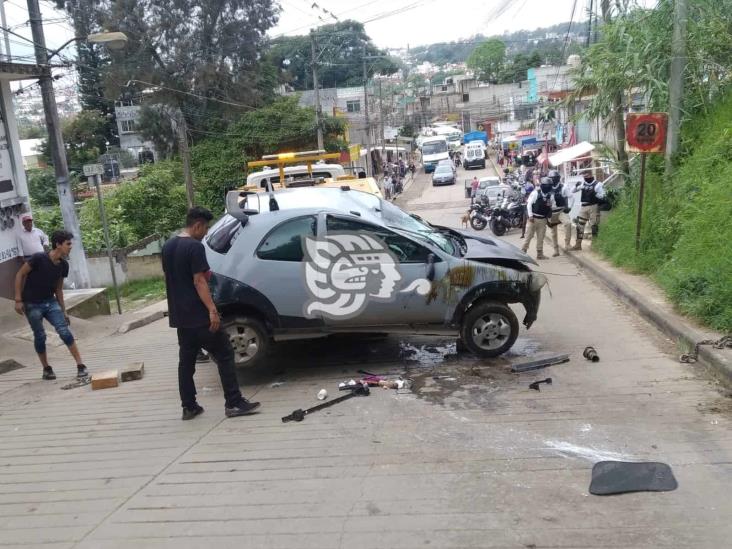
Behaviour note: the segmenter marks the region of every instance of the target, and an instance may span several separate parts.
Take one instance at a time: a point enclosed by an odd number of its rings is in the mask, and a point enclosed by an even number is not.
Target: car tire
[[[236,316],[223,320],[222,329],[228,336],[233,348],[235,365],[239,368],[254,369],[261,366],[271,346],[271,339],[263,323],[255,317],[247,316]]]
[[[460,335],[463,342],[469,351],[482,358],[496,357],[508,351],[514,345],[519,333],[519,323],[517,317],[507,304],[493,301],[481,301],[472,305],[463,317]]]

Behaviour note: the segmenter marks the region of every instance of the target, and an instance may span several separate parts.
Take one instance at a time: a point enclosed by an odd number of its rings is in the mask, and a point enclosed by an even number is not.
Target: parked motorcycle
[[[503,236],[509,229],[521,227],[524,223],[525,209],[522,199],[518,196],[513,196],[504,198],[500,205],[493,209],[492,215],[490,219],[490,227],[492,232],[497,236]]]
[[[471,227],[475,230],[483,230],[489,223],[492,213],[489,203],[486,197],[484,197],[485,199],[478,200],[471,205],[469,215],[469,220]]]

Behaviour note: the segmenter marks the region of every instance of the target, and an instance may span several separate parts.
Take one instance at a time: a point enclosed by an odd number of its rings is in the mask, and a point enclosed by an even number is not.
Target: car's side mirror
[[[433,281],[435,277],[435,266],[436,258],[435,254],[431,253],[427,257],[427,273],[426,277],[428,281]]]

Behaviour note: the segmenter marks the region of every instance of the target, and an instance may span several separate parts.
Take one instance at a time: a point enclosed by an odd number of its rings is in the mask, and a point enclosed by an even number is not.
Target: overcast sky
[[[270,36],[304,34],[311,28],[336,21],[327,11],[342,21],[349,18],[365,22],[367,32],[378,46],[395,48],[468,38],[476,34],[497,35],[518,30],[545,27],[570,20],[574,6],[574,23],[586,21],[589,0],[501,0],[278,0],[283,8],[278,25],[270,31]],[[59,46],[73,36],[66,13],[54,10],[49,0],[41,0],[47,44],[52,49]],[[5,0],[8,27],[19,34],[30,38],[26,0]],[[11,51],[32,55],[29,43],[11,35]],[[641,5],[654,5],[657,0],[638,0]],[[74,55],[71,46],[66,54]]]
[[[278,24],[271,34],[301,34],[324,22],[330,23],[336,21],[321,10],[326,9],[341,20],[350,18],[366,22],[366,30],[378,47],[401,47],[422,45],[442,41],[450,41],[473,36],[479,33],[486,35],[497,35],[518,30],[544,27],[570,20],[575,0],[371,0],[280,0],[283,10]],[[574,16],[574,22],[586,21],[588,0],[577,0]]]

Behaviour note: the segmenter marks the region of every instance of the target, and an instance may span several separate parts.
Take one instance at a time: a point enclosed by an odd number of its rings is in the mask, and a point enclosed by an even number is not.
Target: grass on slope
[[[649,274],[657,281],[681,312],[695,317],[710,327],[725,332],[732,332],[732,93],[728,93],[707,116],[699,117],[685,126],[682,135],[682,156],[677,170],[669,182],[663,179],[661,158],[650,159],[644,207],[641,254],[635,254],[634,241],[638,193],[638,174],[633,175],[632,182],[625,190],[619,202],[603,223],[595,248],[614,263],[632,271]]]

